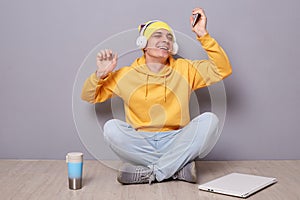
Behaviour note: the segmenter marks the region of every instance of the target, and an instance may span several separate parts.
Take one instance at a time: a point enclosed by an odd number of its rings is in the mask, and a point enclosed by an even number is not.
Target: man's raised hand
[[[96,61],[98,69],[97,68],[96,74],[98,78],[104,78],[111,72],[115,69],[117,65],[117,61],[118,57],[117,53],[116,53],[109,49],[104,49],[106,50],[101,50],[97,55]]]

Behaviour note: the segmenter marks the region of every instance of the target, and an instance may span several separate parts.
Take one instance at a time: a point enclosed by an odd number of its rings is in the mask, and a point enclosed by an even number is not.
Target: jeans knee
[[[203,113],[194,119],[194,120],[198,121],[196,120],[203,121],[210,121],[214,124],[218,124],[219,123],[219,119],[218,119],[217,115],[213,114],[215,113],[210,112],[206,112],[204,113]]]
[[[219,128],[219,120],[217,116],[214,113],[210,112],[206,112],[193,119],[193,121],[197,123],[197,129],[206,130],[209,132],[207,133],[212,133],[216,132]]]
[[[215,114],[211,112],[206,112],[202,114],[205,114],[210,120],[212,125],[217,126],[218,126],[219,122],[219,119],[216,114]]]
[[[130,125],[125,122],[118,119],[110,119],[112,120],[108,120],[104,125],[103,130],[103,136],[107,143],[111,144],[120,145],[125,145],[123,144],[127,142],[128,136],[132,135],[131,132],[133,130]]]
[[[115,119],[111,119],[106,122],[105,123],[103,127],[103,128],[105,132],[111,128],[112,127],[113,127],[114,122],[115,124]]]
[[[109,120],[104,124],[103,129],[103,134],[105,139],[114,137],[111,135],[117,132],[113,130],[117,128],[115,127],[118,127],[118,120],[116,119],[111,119]]]
[[[215,121],[218,121],[219,120],[216,114],[215,114],[211,112],[205,112],[202,114],[201,115],[205,117],[210,118]]]

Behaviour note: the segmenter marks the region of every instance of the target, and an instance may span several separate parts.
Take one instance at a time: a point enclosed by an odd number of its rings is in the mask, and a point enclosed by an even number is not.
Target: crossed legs
[[[188,163],[196,159],[197,157],[202,158],[206,156],[212,149],[218,140],[220,133],[218,130],[218,124],[219,120],[215,114],[208,112],[206,112],[193,119],[188,125],[181,129],[167,132],[138,132],[125,122],[115,119],[109,120],[104,126],[104,138],[114,152],[125,162],[132,163],[132,164],[146,166],[153,170],[157,181],[161,181],[172,177],[176,172],[184,167]]]

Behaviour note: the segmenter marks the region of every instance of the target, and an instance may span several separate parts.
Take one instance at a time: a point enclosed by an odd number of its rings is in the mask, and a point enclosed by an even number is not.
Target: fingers
[[[106,50],[101,50],[97,55],[97,60],[101,61],[106,60],[112,60],[116,55],[116,53],[113,53],[112,50],[108,49],[104,49]]]
[[[194,17],[196,14],[200,14],[200,17],[198,21],[206,21],[206,16],[204,10],[205,9],[199,8],[194,8],[192,11],[192,16],[190,18],[191,23],[193,22],[194,18]]]
[[[192,16],[190,16],[190,22],[191,26],[194,20],[194,17]]]
[[[105,50],[100,50],[96,57],[96,63],[98,68],[96,73],[98,78],[102,78],[106,76],[106,75],[114,70],[117,65],[117,61],[118,57],[117,53],[114,53],[112,50],[108,49],[103,49]]]
[[[113,60],[115,62],[117,62],[118,56],[118,54],[116,53],[114,53]]]
[[[200,8],[194,8],[192,11],[193,16],[194,15],[198,13],[201,14],[201,18],[203,15],[205,18],[205,14],[204,9]]]
[[[207,33],[206,25],[207,27],[207,18],[205,13],[203,9],[199,7],[198,8],[194,8],[192,11],[192,16],[190,17],[190,21],[192,29],[192,31],[194,31],[199,38]],[[200,14],[200,18],[197,20],[195,24],[193,24],[194,18],[194,17],[196,14]]]

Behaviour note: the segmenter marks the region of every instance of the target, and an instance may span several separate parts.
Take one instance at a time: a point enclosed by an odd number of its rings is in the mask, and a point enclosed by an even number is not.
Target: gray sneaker
[[[123,184],[130,184],[147,183],[151,184],[151,182],[155,181],[155,176],[152,169],[149,168],[144,166],[137,166],[126,163],[127,164],[122,165],[122,166],[119,170],[118,176],[117,178],[118,182],[122,183]]]
[[[180,170],[173,175],[173,179],[176,179],[186,181],[192,183],[196,183],[197,181],[197,177],[195,161],[193,161],[187,164]]]

